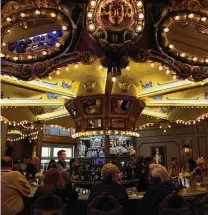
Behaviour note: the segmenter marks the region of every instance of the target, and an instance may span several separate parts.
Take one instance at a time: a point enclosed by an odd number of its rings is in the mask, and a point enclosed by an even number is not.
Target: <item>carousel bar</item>
[[[38,0],[17,0],[11,1],[1,0],[1,9],[1,111],[1,215],[188,215],[204,215],[208,213],[208,50],[208,6],[205,1],[193,0],[173,1],[145,0]]]

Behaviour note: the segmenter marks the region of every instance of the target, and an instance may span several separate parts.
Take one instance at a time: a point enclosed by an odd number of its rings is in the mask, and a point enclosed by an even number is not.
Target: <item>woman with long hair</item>
[[[73,191],[71,184],[66,184],[64,179],[60,172],[55,168],[52,168],[47,171],[43,180],[43,184],[37,189],[33,198],[35,202],[39,197],[48,193],[51,193],[55,195],[60,197],[64,202],[66,198],[73,200],[71,199],[77,199],[78,197],[78,195],[76,191]]]

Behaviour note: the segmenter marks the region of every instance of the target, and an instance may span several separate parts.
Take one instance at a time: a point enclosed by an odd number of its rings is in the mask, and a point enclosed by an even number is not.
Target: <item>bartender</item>
[[[57,157],[58,155],[57,168],[60,170],[64,170],[65,168],[65,171],[68,167],[68,166],[65,160],[66,160],[66,151],[64,150],[60,150],[59,152],[58,150]]]

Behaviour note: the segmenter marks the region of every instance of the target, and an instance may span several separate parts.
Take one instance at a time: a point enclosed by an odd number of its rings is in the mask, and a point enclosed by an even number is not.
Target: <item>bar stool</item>
[[[113,197],[108,195],[108,193],[103,193],[102,195],[95,198],[89,206],[88,204],[87,214],[90,215],[122,215],[124,214],[123,209],[123,207],[119,205],[118,201]]]
[[[61,199],[57,196],[56,196],[51,193],[47,193],[49,194],[44,195],[37,199],[35,203],[32,207],[32,215],[64,215],[65,213],[65,205]]]

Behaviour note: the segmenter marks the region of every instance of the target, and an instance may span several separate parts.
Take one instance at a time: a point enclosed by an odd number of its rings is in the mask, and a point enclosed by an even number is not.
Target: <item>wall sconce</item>
[[[183,148],[184,146],[183,152],[184,150],[184,154],[189,155],[192,153],[192,149],[188,146],[190,145],[184,145]]]

